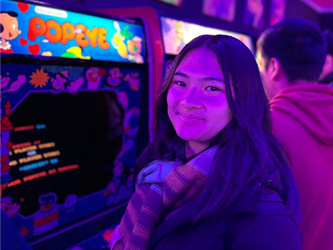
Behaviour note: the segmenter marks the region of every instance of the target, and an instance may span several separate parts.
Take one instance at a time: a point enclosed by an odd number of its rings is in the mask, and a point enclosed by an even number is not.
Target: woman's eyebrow
[[[180,72],[176,72],[175,71],[174,76],[179,76],[187,78],[189,78],[187,74]]]
[[[225,82],[223,78],[219,77],[211,76],[206,76],[208,77],[204,77],[199,80],[202,82],[212,82],[212,81],[220,83],[224,85],[225,85]],[[174,76],[179,76],[184,78],[189,79],[189,76],[186,74],[182,72],[178,71],[174,73]]]

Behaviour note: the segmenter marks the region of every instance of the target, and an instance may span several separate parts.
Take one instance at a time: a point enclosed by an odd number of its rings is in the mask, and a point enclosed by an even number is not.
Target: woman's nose
[[[198,90],[194,88],[190,88],[185,94],[180,103],[181,103],[181,105],[188,109],[199,108],[203,107],[202,106],[202,99],[201,101],[199,90]]]

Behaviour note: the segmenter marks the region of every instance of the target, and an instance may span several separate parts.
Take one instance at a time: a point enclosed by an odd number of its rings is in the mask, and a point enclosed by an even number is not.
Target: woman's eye
[[[173,83],[180,86],[186,86],[185,82],[181,81],[174,81]]]
[[[220,91],[222,90],[218,88],[213,86],[210,86],[206,87],[206,90],[213,91]]]
[[[16,25],[14,23],[12,26],[14,30],[16,29]]]

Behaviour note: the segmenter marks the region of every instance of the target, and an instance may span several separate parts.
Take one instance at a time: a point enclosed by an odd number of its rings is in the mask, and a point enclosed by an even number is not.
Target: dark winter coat
[[[203,219],[194,224],[190,221],[200,209],[202,205],[198,203],[197,199],[192,200],[162,222],[154,231],[150,239],[149,250],[208,250],[302,250],[302,237],[297,225],[285,206],[281,197],[272,187],[268,186],[263,188],[259,195],[255,195],[254,189],[250,189],[241,196],[233,206],[229,210],[228,215],[217,215],[213,217]]]

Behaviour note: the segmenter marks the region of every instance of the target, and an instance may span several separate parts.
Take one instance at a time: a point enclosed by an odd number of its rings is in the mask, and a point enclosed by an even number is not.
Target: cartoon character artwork
[[[65,70],[58,72],[51,80],[52,84],[51,86],[54,90],[58,91],[64,88],[68,83],[68,71],[66,70]]]
[[[90,60],[91,58],[91,56],[84,56],[82,55],[83,51],[82,47],[74,46],[69,48],[61,55],[61,57],[70,58],[77,58],[86,60]]]
[[[8,147],[7,149],[9,143],[5,143],[1,141],[1,153],[2,151],[3,155],[1,155],[1,192],[6,189],[9,184],[12,180],[12,177],[9,172],[11,168],[10,164],[9,163],[9,152]],[[7,140],[8,140],[9,136],[9,131],[2,131],[1,133],[2,139]]]
[[[79,88],[83,86],[84,82],[84,78],[82,77],[79,78],[69,83],[68,87],[67,88],[69,92],[74,94],[78,92]]]
[[[0,35],[1,39],[0,44],[0,52],[3,53],[13,53],[13,51],[11,47],[11,44],[7,41],[5,40],[12,40],[19,36],[21,34],[21,30],[18,29],[18,22],[17,18],[18,14],[16,12],[12,11],[1,11],[0,14]]]
[[[11,84],[9,88],[3,91],[4,93],[9,92],[14,92],[18,90],[21,86],[27,82],[26,76],[24,75],[19,75],[15,81]],[[9,83],[10,79],[9,77],[5,77],[1,79],[4,79],[4,81],[8,81]]]
[[[101,69],[97,67],[92,67],[88,69],[86,73],[86,78],[88,82],[87,85],[87,89],[94,90],[94,89],[98,89],[100,82],[102,78],[105,74],[105,69]]]
[[[116,161],[120,161],[120,160],[126,152],[130,151],[133,147],[134,145],[134,141],[130,138],[128,139],[127,139],[123,145],[123,148],[122,146],[121,150],[117,156]]]
[[[53,193],[47,193],[49,194],[42,195],[39,197],[39,201],[41,208],[41,209],[34,214],[34,235],[39,235],[46,232],[51,230],[57,227],[59,222],[59,208],[56,206],[57,202],[57,195]]]
[[[9,152],[12,146],[12,142],[9,140],[10,136],[9,137],[10,130],[14,129],[10,120],[11,106],[8,100],[4,108],[4,116],[0,118],[0,209],[6,213],[10,217],[16,214],[20,208],[20,205],[12,201],[12,198],[8,196],[2,198],[2,193],[8,186],[12,179],[11,174],[10,176],[9,172],[11,168],[9,161]]]
[[[74,207],[77,203],[78,199],[78,196],[75,194],[71,194],[67,196],[65,200],[64,205],[65,208],[67,213],[74,211]]]
[[[107,195],[111,194],[115,195],[119,190],[121,186],[126,184],[127,185],[130,180],[130,175],[127,175],[125,169],[129,169],[129,167],[124,165],[120,160],[126,152],[128,152],[132,149],[134,145],[134,141],[130,138],[125,141],[121,150],[114,161],[113,176],[111,180],[107,186],[103,194],[104,197],[109,196]]]
[[[136,36],[131,39],[133,40],[128,40],[127,43],[128,50],[130,54],[128,55],[128,59],[133,62],[139,63],[143,63],[144,61],[142,55],[141,57],[142,47],[142,40],[140,37]]]
[[[10,78],[8,77],[2,77],[2,75],[0,75],[0,88],[3,89],[7,87],[10,81]]]
[[[122,162],[116,161],[113,169],[113,177],[107,187],[103,195],[104,196],[105,196],[111,193],[112,194],[116,194],[120,185],[124,184],[126,181],[126,176],[124,172],[124,166]]]
[[[85,69],[82,67],[66,66],[44,65],[45,71],[49,73],[55,74],[51,79],[51,88],[55,91],[59,91],[63,90],[67,87],[68,91],[71,93],[77,93],[80,87],[81,88],[82,87],[85,81],[83,77],[82,78],[82,73]]]
[[[124,43],[125,37],[126,34],[123,32],[121,30],[118,22],[115,21],[114,24],[114,28],[116,29],[116,33],[113,34],[113,39],[112,37],[111,43],[118,53],[122,58],[127,58],[128,56],[126,44]]]
[[[12,83],[7,91],[8,92],[14,92],[18,90],[21,86],[27,82],[26,76],[24,75],[19,75],[16,80]]]
[[[14,129],[10,119],[11,111],[11,105],[10,101],[7,101],[3,108],[2,116],[0,119],[1,138],[0,139],[1,149],[0,147],[1,155],[1,162],[0,166],[1,178],[0,177],[1,182],[0,197],[2,196],[2,191],[4,191],[12,180],[12,177],[9,172],[11,168],[10,163],[9,157],[10,153],[10,150],[12,146],[12,142],[10,140],[10,131]],[[10,212],[16,209],[12,206],[6,205],[4,208],[3,202],[4,202],[2,198],[1,199],[1,207],[5,212],[8,216],[14,215]],[[15,214],[18,211],[16,210]],[[3,209],[6,208],[6,210]],[[8,209],[8,214],[7,212]]]
[[[78,46],[74,46],[69,48],[67,50],[60,55],[60,57],[67,58],[82,59],[86,60],[90,60],[91,58],[91,56],[84,56],[82,55],[83,51],[84,50],[80,47]],[[40,53],[42,54],[40,55],[45,56],[52,57],[53,55],[51,51],[44,51]]]
[[[116,94],[118,94],[118,98],[120,105],[124,108],[122,109],[126,110],[128,106],[128,95],[125,91],[121,91]]]
[[[124,123],[124,130],[125,134],[132,137],[134,136],[138,133],[139,129],[139,127],[138,126],[132,127],[130,122],[135,116],[139,117],[140,115],[140,109],[137,107],[133,107],[125,114]]]
[[[0,75],[0,88],[1,90],[0,103],[5,103],[5,105],[1,111],[1,116],[4,116],[0,118],[1,122],[1,131],[3,131],[12,130],[13,128],[9,118],[11,111],[11,104],[9,103],[7,93],[14,92],[18,91],[21,87],[21,86],[27,82],[26,76],[24,75],[18,75],[16,79],[12,82],[11,83],[11,78],[7,76],[3,77],[4,76]],[[5,111],[5,114],[3,114],[3,111]]]
[[[140,84],[139,73],[137,72],[131,72],[131,73],[124,75],[126,76],[122,79],[125,81],[128,81],[129,85],[131,90],[136,91],[140,90],[139,89]]]
[[[17,213],[20,208],[20,205],[14,202],[13,203],[13,198],[6,196],[8,197],[2,197],[1,200],[1,208],[5,213],[8,217],[11,217]]]
[[[121,82],[121,78],[123,74],[122,73],[119,68],[112,68],[108,70],[108,74],[106,78],[106,84],[111,87],[114,88],[116,88],[120,86]]]
[[[125,26],[125,27],[121,29],[119,23],[115,21],[114,23],[114,27],[116,31],[113,35],[111,42],[112,46],[116,49],[118,53],[122,58],[127,59],[132,62],[141,63],[145,62],[144,61],[142,55],[141,57],[142,47],[142,38],[135,36],[133,38],[133,34],[128,30],[130,26]],[[125,44],[125,42],[126,38],[127,40]]]

